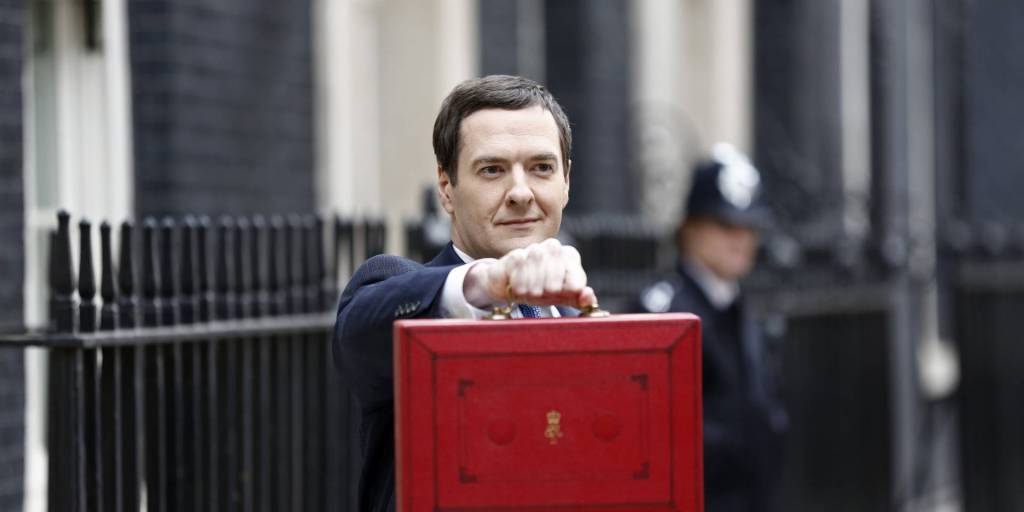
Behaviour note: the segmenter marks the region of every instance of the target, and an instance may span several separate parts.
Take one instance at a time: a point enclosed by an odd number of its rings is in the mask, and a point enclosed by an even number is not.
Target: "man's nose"
[[[528,174],[520,164],[513,167],[511,175],[511,184],[506,196],[507,203],[511,205],[519,205],[528,204],[532,202],[534,198],[532,190],[529,185]]]

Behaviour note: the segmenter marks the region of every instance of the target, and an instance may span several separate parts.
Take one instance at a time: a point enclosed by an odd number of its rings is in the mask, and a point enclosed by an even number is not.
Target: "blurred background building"
[[[59,207],[95,219],[190,213],[274,213],[326,211],[387,217],[389,252],[413,252],[403,227],[422,218],[424,190],[436,177],[429,133],[441,98],[465,77],[494,73],[522,74],[547,84],[569,112],[576,140],[569,224],[582,233],[642,225],[648,253],[679,218],[691,164],[716,141],[730,141],[750,154],[762,172],[779,229],[765,239],[761,270],[749,281],[759,309],[788,340],[779,350],[793,423],[783,492],[786,510],[1018,510],[1024,508],[1024,414],[1018,394],[1023,390],[1024,238],[1024,36],[1024,3],[1011,0],[220,0],[0,0],[0,331],[46,325],[46,239]],[[45,505],[45,360],[34,351],[3,350],[0,361],[0,510],[38,510]],[[670,263],[662,257],[608,259],[595,251],[583,251],[584,261],[603,271]],[[614,281],[618,298],[641,286],[640,272]]]

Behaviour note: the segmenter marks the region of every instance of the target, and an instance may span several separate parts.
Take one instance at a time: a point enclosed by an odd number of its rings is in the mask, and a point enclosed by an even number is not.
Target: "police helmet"
[[[765,229],[771,225],[770,212],[761,204],[761,182],[760,175],[747,156],[729,144],[719,143],[714,146],[711,159],[697,164],[687,202],[686,213],[687,218],[708,217],[730,224],[758,229]]]

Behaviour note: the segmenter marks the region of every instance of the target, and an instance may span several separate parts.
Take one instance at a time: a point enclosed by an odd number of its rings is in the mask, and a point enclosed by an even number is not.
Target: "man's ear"
[[[451,181],[449,176],[439,164],[437,167],[438,187],[438,191],[440,202],[445,211],[452,215],[454,210],[452,195],[454,185]]]
[[[570,158],[566,163],[564,176],[565,178],[565,183],[563,195],[563,201],[562,208],[564,209],[567,205],[569,201],[570,177],[572,162]]]

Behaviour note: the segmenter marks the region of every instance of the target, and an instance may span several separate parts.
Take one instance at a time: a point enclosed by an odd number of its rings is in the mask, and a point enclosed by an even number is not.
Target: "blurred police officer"
[[[760,230],[768,223],[767,212],[759,205],[760,176],[747,157],[728,145],[720,144],[714,148],[711,160],[699,164],[695,170],[684,219],[677,231],[678,259],[677,271],[645,289],[639,299],[643,310],[649,312],[692,312],[702,319],[703,412],[705,501],[707,512],[768,511],[777,509],[776,497],[781,467],[781,444],[787,418],[778,398],[762,331],[745,310],[738,280],[750,272],[755,259]]]

